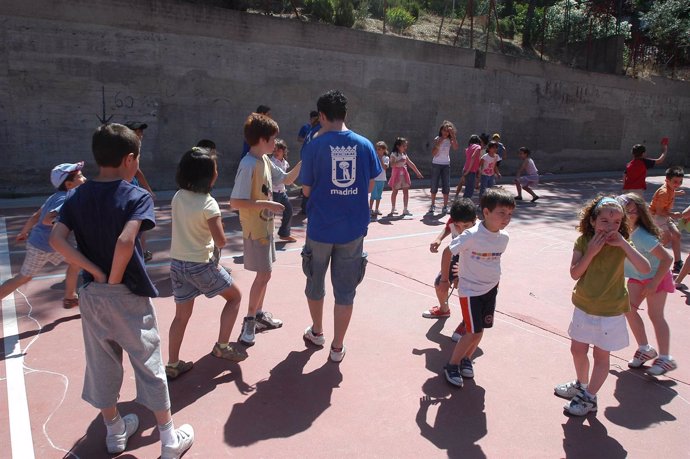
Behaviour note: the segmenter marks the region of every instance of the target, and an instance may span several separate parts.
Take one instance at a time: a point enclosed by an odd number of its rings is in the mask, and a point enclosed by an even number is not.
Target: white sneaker
[[[404,209],[402,213],[403,216],[411,216],[412,214],[408,209]]]
[[[194,431],[191,425],[185,424],[176,429],[175,433],[177,437],[178,441],[177,447],[173,447],[162,445],[161,452],[161,459],[178,459],[189,449],[190,449],[194,441]]]
[[[646,370],[646,374],[647,373],[654,376],[659,376],[664,374],[670,371],[677,369],[677,364],[675,360],[671,358],[667,358],[657,358],[649,369]]]
[[[331,361],[338,363],[342,361],[346,353],[346,348],[344,344],[340,351],[335,350],[331,347],[329,356]]]
[[[570,414],[577,416],[584,416],[591,412],[597,412],[597,396],[590,397],[583,392],[575,396],[574,396],[572,400],[564,406],[564,410]]]
[[[314,334],[312,330],[312,326],[308,326],[305,330],[303,337],[304,340],[317,346],[323,346],[325,343],[325,338],[322,332],[318,335]]]
[[[564,398],[568,399],[572,399],[576,396],[580,394],[584,391],[579,381],[575,380],[555,386],[554,391],[555,395]]]
[[[251,317],[245,317],[243,321],[242,332],[237,340],[246,346],[253,346],[255,343],[255,336],[256,322],[255,318]]]
[[[633,359],[628,362],[628,368],[638,368],[642,366],[646,361],[656,358],[658,355],[657,351],[653,348],[650,347],[650,349],[645,351],[637,350],[634,355]]]
[[[112,454],[116,454],[124,452],[129,438],[137,431],[139,424],[139,420],[137,414],[129,414],[122,417],[125,427],[124,433],[118,434],[106,435],[106,444],[108,453]]]

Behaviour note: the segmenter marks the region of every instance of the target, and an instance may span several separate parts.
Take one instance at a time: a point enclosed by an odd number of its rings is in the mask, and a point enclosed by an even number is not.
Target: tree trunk
[[[534,14],[537,0],[529,0],[529,2],[522,34],[522,47],[530,47],[532,43],[532,23],[534,18]]]

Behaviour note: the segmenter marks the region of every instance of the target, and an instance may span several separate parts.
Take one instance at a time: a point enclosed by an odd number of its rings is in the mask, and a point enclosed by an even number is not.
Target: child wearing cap
[[[26,241],[26,255],[19,274],[0,285],[0,299],[4,298],[29,281],[49,262],[55,266],[64,261],[64,257],[53,249],[49,243],[49,238],[52,228],[53,222],[64,202],[68,191],[77,187],[84,183],[86,179],[81,172],[84,162],[73,163],[62,163],[51,170],[51,182],[58,191],[49,197],[39,209],[29,218],[16,238],[17,242]],[[79,305],[77,293],[77,281],[79,270],[76,265],[68,265],[66,276],[63,307],[70,309]]]

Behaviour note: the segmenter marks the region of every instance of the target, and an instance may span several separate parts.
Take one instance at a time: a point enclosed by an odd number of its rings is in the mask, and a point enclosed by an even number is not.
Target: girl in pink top
[[[465,164],[463,168],[461,180],[456,189],[455,197],[457,198],[459,194],[463,184],[465,184],[465,190],[462,197],[468,198],[472,198],[474,191],[479,168],[480,159],[482,155],[482,143],[480,137],[477,135],[472,135],[469,140],[468,145],[465,151],[466,159]]]

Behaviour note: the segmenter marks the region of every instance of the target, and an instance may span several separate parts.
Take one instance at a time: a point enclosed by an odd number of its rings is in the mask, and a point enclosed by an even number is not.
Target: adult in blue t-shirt
[[[326,270],[331,265],[331,277],[335,299],[334,318],[334,336],[331,344],[330,359],[338,363],[345,357],[344,339],[351,316],[357,286],[364,277],[367,256],[363,251],[363,239],[366,234],[370,219],[368,193],[373,187],[374,178],[380,174],[382,170],[373,145],[369,140],[351,131],[346,127],[347,99],[339,90],[331,90],[320,97],[317,104],[322,127],[317,136],[303,147],[301,178],[304,193],[309,199],[307,207],[307,237],[303,251],[303,269],[307,277],[305,292],[308,302],[313,324],[305,330],[304,339],[320,346],[324,345],[322,316],[325,293],[324,283]]]

